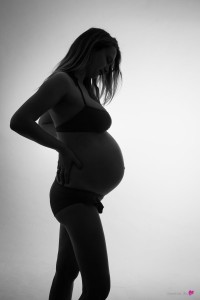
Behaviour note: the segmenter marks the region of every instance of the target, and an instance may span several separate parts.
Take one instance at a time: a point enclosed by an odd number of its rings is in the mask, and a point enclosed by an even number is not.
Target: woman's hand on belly
[[[63,172],[66,168],[67,177],[63,184],[67,187],[77,188],[89,190],[96,192],[100,194],[107,194],[117,186],[122,179],[124,174],[124,163],[121,151],[116,141],[112,137],[111,135],[106,132],[102,134],[89,133],[80,135],[76,138],[68,136],[65,138],[60,139],[67,144],[73,151],[76,155],[83,163],[83,167],[80,171],[74,164],[69,171],[69,165],[71,168],[71,165],[67,164],[65,166],[63,161]],[[67,162],[67,158],[65,161]]]

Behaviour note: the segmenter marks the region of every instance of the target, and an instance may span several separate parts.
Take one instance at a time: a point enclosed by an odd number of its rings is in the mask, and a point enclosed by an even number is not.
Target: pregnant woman
[[[50,203],[52,211],[60,226],[59,247],[55,274],[50,291],[49,300],[71,300],[74,282],[80,271],[82,281],[82,294],[78,300],[103,300],[107,298],[110,291],[110,275],[107,251],[103,228],[99,214],[103,212],[104,207],[102,203],[103,198],[119,184],[124,174],[124,162],[120,148],[115,140],[107,131],[111,125],[111,117],[104,107],[106,103],[114,97],[121,74],[120,67],[121,55],[117,40],[104,30],[97,28],[91,28],[84,32],[74,41],[65,57],[60,62],[57,67],[47,79],[42,83],[37,92],[26,101],[15,113],[11,119],[10,127],[19,134],[44,146],[54,149],[58,152],[58,164],[56,176],[50,190]],[[99,100],[104,97],[104,105]],[[39,125],[35,122],[40,118]]]

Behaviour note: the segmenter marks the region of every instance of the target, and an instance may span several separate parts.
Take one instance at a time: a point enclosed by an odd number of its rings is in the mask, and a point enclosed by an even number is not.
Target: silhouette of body
[[[121,56],[117,41],[102,29],[92,28],[78,37],[70,48],[67,54],[56,69],[40,88],[13,116],[11,128],[20,134],[45,146],[57,150],[59,154],[57,173],[50,190],[50,203],[53,214],[60,224],[59,246],[55,274],[50,291],[49,300],[71,300],[74,282],[80,271],[82,279],[82,294],[79,300],[105,300],[110,292],[110,275],[106,243],[103,228],[99,214],[103,211],[102,199],[120,183],[124,175],[124,163],[121,151],[117,143],[107,130],[111,125],[111,117],[101,104],[99,90],[97,86],[98,80],[103,84],[105,95],[105,101],[114,96],[120,71],[119,67]],[[23,115],[30,121],[22,126],[19,121]],[[39,126],[34,123],[39,115]]]

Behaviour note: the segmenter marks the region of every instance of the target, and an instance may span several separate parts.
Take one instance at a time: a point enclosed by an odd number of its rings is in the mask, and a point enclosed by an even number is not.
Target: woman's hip
[[[104,195],[100,194],[87,190],[75,188],[67,187],[58,183],[56,177],[55,179],[51,186],[49,194],[50,200],[50,204],[52,211],[54,215],[55,216],[57,212],[66,207],[77,203],[83,203],[87,205],[95,205],[99,213],[102,213],[104,207],[101,202],[100,200],[102,200],[104,196]]]

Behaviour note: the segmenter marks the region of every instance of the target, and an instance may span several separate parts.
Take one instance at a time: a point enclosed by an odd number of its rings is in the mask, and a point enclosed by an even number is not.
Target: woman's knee
[[[99,273],[97,269],[94,275],[94,273],[87,274],[84,272],[81,273],[83,285],[83,292],[87,295],[97,295],[102,298],[99,299],[106,299],[110,291],[111,286],[110,275],[105,269],[105,273],[102,269]]]
[[[98,296],[100,300],[100,299],[103,300],[107,298],[110,292],[110,281],[109,277],[106,281],[105,279],[104,282],[99,282],[99,283],[96,289],[92,290],[91,290],[89,294],[93,295],[94,297],[94,294]],[[93,297],[93,299],[97,299],[95,298]]]
[[[95,288],[91,289],[90,290],[85,292],[84,294],[83,292],[83,299],[86,300],[103,300],[107,299],[108,296],[110,292],[110,286],[106,286],[102,287],[102,285],[100,288],[96,288],[95,290]]]
[[[60,278],[61,277],[62,277],[66,279],[66,280],[73,281],[78,277],[80,271],[79,270],[72,262],[72,264],[62,261],[62,262],[58,260],[56,264],[56,272]]]
[[[65,249],[65,253],[64,250],[59,250],[56,264],[56,272],[60,278],[61,276],[67,280],[71,280],[72,281],[76,279],[78,277],[79,273],[79,268],[77,263],[75,260],[74,256],[68,254],[69,251],[70,253],[70,249]]]
[[[59,246],[57,258],[56,267],[56,272],[58,275],[58,277],[62,277],[66,279],[67,280],[72,281],[76,279],[79,273],[79,268],[71,242],[70,238],[67,232],[65,227],[61,225],[60,227],[59,242]]]
[[[79,273],[79,271],[70,269],[58,268],[56,268],[56,277],[60,280],[68,281],[72,282],[78,277]]]

